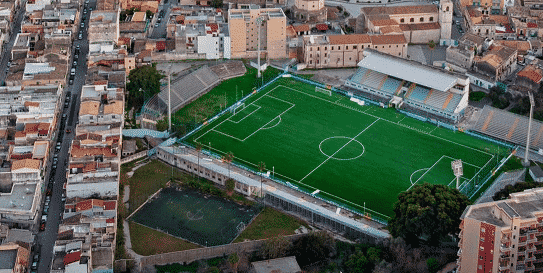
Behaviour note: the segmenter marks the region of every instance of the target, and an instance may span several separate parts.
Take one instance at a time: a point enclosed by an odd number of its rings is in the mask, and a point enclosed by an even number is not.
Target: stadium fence
[[[509,143],[504,142],[481,134],[473,131],[467,130],[466,130],[463,132],[471,136],[487,141],[500,145],[504,146],[511,149],[515,147],[515,146]]]

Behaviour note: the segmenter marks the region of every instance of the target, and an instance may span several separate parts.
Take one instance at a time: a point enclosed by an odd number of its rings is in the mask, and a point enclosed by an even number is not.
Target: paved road
[[[62,120],[59,126],[58,130],[61,143],[61,149],[58,155],[58,163],[56,171],[52,171],[50,176],[54,178],[53,188],[45,231],[37,233],[37,243],[41,246],[40,261],[38,268],[38,273],[45,273],[50,272],[53,256],[53,248],[58,233],[58,229],[64,207],[62,200],[63,186],[66,180],[66,167],[69,160],[68,152],[74,135],[75,127],[78,116],[81,89],[84,84],[87,71],[87,67],[86,62],[88,50],[87,31],[88,26],[87,19],[83,33],[83,39],[74,41],[72,52],[74,52],[77,45],[81,45],[76,73],[73,85],[67,85],[63,96],[67,92],[71,92],[71,100],[68,108],[63,108],[63,114],[67,114],[67,118]],[[96,0],[89,2],[89,7],[95,8],[96,4]],[[61,133],[68,128],[72,130],[71,134]],[[46,177],[44,181],[48,182],[51,177]],[[90,17],[89,13],[86,17]]]
[[[159,11],[155,14],[153,19],[151,23],[152,25],[152,31],[150,35],[149,34],[149,38],[155,39],[160,38],[165,38],[167,33],[167,24],[169,17],[171,9],[171,3],[175,1],[176,0],[168,0],[168,3],[164,4],[164,0],[162,0],[162,5],[159,6]],[[166,11],[164,16],[161,20],[161,22],[157,28],[154,27],[156,23],[159,16],[159,14],[161,10],[165,10]]]
[[[11,51],[18,33],[20,33],[22,20],[23,20],[25,12],[26,1],[22,1],[21,6],[14,16],[14,20],[9,42],[5,45],[4,50],[2,53],[2,58],[0,62],[0,83],[4,83],[7,73],[7,64],[11,56]]]

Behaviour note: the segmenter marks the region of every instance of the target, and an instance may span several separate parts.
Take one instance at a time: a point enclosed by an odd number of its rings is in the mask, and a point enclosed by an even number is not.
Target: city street
[[[163,0],[162,3],[159,7],[159,11],[155,14],[153,19],[151,23],[152,27],[152,31],[149,37],[153,39],[164,38],[166,37],[167,28],[167,24],[169,19],[171,4],[174,0],[169,0],[165,5]],[[161,20],[161,22],[157,28],[154,27],[159,17],[159,14],[161,10],[165,10],[165,14]]]
[[[38,273],[45,273],[50,272],[53,258],[53,250],[54,244],[57,238],[59,224],[61,219],[64,207],[62,200],[63,186],[66,180],[66,170],[69,159],[68,154],[73,137],[78,116],[81,89],[84,84],[87,70],[87,60],[88,48],[87,32],[88,24],[85,24],[82,40],[75,40],[72,50],[72,56],[77,45],[80,45],[80,51],[76,73],[73,84],[66,87],[62,95],[65,96],[67,92],[71,92],[71,98],[69,108],[64,108],[62,104],[63,113],[67,115],[66,119],[63,119],[59,125],[57,136],[61,135],[63,139],[60,139],[61,149],[58,153],[58,158],[57,169],[50,172],[50,174],[54,179],[51,199],[45,229],[45,231],[39,232],[37,236],[37,244],[41,246],[40,261],[38,268]],[[93,0],[89,2],[89,7],[95,8],[97,2]],[[73,132],[69,134],[66,133],[60,134],[69,128]],[[45,177],[45,183],[48,183],[50,177]]]
[[[14,16],[15,18],[10,36],[9,42],[4,46],[2,57],[0,63],[0,82],[3,85],[7,75],[6,70],[7,72],[7,64],[11,57],[11,51],[18,33],[20,33],[21,29],[21,24],[23,19],[25,15],[25,11],[26,1],[22,1],[21,6]]]

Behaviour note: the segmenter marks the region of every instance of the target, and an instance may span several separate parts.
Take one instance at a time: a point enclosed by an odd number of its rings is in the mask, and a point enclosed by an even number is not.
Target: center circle
[[[355,139],[349,137],[343,136],[334,136],[325,139],[319,143],[319,148],[320,152],[326,156],[336,160],[352,160],[356,159],[360,157],[364,154],[365,150],[364,145]],[[350,146],[352,145],[356,145],[354,154],[348,155],[342,155],[341,153],[346,147],[344,146]],[[334,147],[331,149],[327,149],[327,147]],[[348,149],[353,149],[352,147]]]

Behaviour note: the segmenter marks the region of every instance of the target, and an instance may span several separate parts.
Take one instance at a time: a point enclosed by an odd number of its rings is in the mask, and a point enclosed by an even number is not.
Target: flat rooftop
[[[13,269],[14,267],[17,255],[17,251],[18,250],[15,249],[11,250],[1,250],[0,253],[0,270],[5,269]]]
[[[13,184],[12,189],[10,193],[0,193],[0,210],[16,212],[17,211],[30,211],[32,208],[35,195],[38,189],[38,183],[17,183]]]

